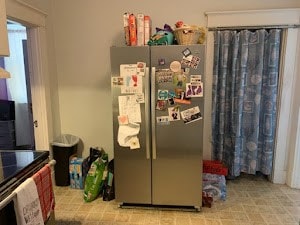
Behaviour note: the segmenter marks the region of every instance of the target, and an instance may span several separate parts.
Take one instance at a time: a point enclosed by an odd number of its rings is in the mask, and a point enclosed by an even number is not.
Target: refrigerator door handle
[[[156,126],[155,111],[155,107],[156,103],[155,98],[156,93],[155,90],[156,86],[155,88],[156,75],[156,71],[155,67],[152,67],[151,72],[151,112],[152,130],[151,128],[152,136],[152,159],[156,159],[156,153],[157,155],[156,148],[156,129],[155,124]]]
[[[145,118],[145,122],[146,130],[150,130],[150,125],[151,121],[150,114],[150,104],[149,100],[150,90],[150,80],[149,67],[146,67],[145,82]],[[150,133],[146,134],[146,159],[150,159],[150,136],[149,134]]]

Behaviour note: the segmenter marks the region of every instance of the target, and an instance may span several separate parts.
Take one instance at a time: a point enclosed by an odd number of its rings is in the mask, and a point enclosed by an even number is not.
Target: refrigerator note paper
[[[127,115],[128,117],[129,122],[133,123],[134,122],[142,123],[141,122],[141,112],[140,105],[141,104],[137,103],[137,99],[135,95],[125,95],[123,96],[118,96],[119,106],[119,115]]]
[[[125,147],[129,147],[132,149],[134,149],[138,147],[139,145],[138,137],[137,136],[139,133],[140,129],[140,125],[136,123],[130,123],[127,125],[120,125],[118,131],[118,142],[120,146]]]
[[[124,64],[120,65],[120,76],[123,77],[124,80],[123,85],[121,88],[121,93],[124,94],[129,94],[142,93],[142,77],[137,74],[137,64]]]

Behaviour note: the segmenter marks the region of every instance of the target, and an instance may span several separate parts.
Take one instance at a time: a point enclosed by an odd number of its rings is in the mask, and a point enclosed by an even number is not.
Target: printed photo
[[[156,118],[158,126],[159,125],[169,125],[170,124],[169,117],[167,116],[161,116]]]
[[[122,86],[124,83],[124,78],[122,77],[112,77],[112,86]]]
[[[199,107],[197,107],[199,106],[195,107],[185,110],[181,112],[181,116],[185,124],[186,124],[197,121],[201,119],[202,119],[202,117]]]
[[[173,84],[177,86],[178,87],[185,87],[186,81],[187,83],[187,78],[185,74],[183,72],[182,70],[182,72],[174,73],[173,80]]]
[[[166,110],[167,106],[167,101],[165,100],[157,100],[156,107],[157,110]]]
[[[182,58],[181,63],[183,66],[187,66],[193,68],[193,69],[197,69],[198,66],[200,62],[200,58],[197,56],[190,55],[186,57],[184,57]]]
[[[175,103],[174,98],[169,98],[168,101],[169,105],[174,105]]]
[[[188,83],[186,85],[186,90],[185,95],[186,93],[186,98],[195,97],[203,97],[203,90],[202,86],[203,88],[202,81],[201,83],[194,85],[196,84]]]
[[[176,107],[170,107],[168,108],[169,120],[172,121],[176,121],[180,120],[180,115],[179,106],[174,106]]]

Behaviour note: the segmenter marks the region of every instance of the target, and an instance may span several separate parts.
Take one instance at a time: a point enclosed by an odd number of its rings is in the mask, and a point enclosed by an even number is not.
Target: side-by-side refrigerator
[[[116,201],[122,206],[131,205],[190,207],[199,211],[202,204],[202,163],[203,139],[204,85],[204,60],[205,45],[171,45],[169,46],[111,47],[110,51],[111,57],[111,82],[113,109],[114,167]]]

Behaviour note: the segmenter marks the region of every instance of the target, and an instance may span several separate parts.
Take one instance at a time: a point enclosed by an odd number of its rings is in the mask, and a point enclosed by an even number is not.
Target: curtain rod
[[[293,28],[300,28],[300,24],[294,24],[292,25],[277,25],[255,26],[241,26],[223,27],[210,27],[209,26],[208,31],[227,30],[233,30],[252,29],[276,29]]]

